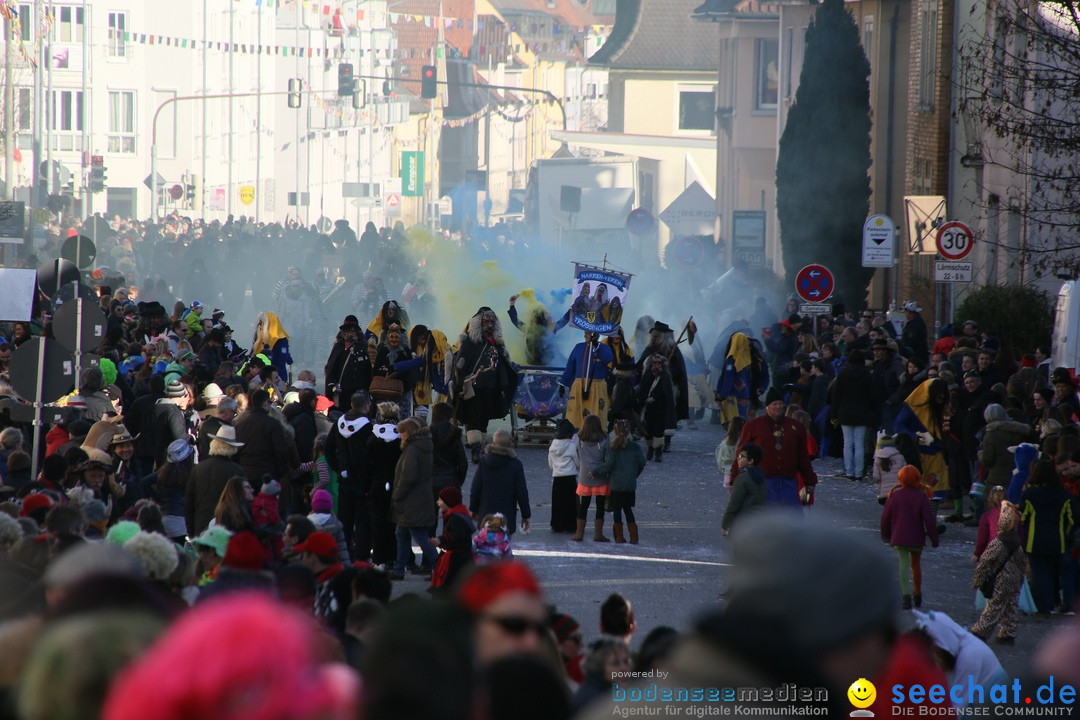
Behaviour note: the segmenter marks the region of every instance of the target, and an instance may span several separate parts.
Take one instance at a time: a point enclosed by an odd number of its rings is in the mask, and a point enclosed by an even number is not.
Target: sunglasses
[[[497,625],[504,631],[509,634],[515,636],[521,636],[530,631],[534,632],[537,636],[542,637],[546,635],[548,631],[548,626],[544,623],[520,616],[509,616],[487,615],[485,617]]]

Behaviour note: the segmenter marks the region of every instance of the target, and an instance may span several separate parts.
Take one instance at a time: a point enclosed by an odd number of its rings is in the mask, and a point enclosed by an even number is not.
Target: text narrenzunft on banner
[[[631,275],[575,262],[574,298],[571,308],[571,323],[579,329],[600,334],[611,334],[620,325]]]

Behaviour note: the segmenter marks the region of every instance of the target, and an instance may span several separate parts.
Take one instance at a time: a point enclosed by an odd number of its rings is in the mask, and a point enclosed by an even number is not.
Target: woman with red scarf
[[[448,486],[439,491],[437,504],[442,514],[443,524],[442,536],[428,540],[431,545],[442,550],[432,575],[431,588],[451,586],[459,573],[473,563],[472,536],[477,530],[467,508],[463,503],[460,489],[455,486]]]

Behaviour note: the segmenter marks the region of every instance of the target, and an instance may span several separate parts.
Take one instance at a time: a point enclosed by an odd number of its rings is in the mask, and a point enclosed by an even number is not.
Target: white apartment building
[[[153,203],[149,183],[154,152],[159,183],[158,215],[173,211],[215,219],[243,215],[269,221],[292,216],[313,223],[320,217],[382,222],[386,219],[368,200],[343,196],[345,182],[384,181],[392,176],[393,126],[408,119],[405,101],[370,102],[382,93],[381,83],[367,82],[368,107],[353,111],[350,99],[337,97],[338,64],[351,61],[357,74],[380,74],[397,47],[385,20],[385,0],[344,5],[365,10],[336,23],[317,4],[223,0],[186,0],[174,4],[150,0],[82,0],[75,2],[19,2],[19,33],[9,52],[13,66],[15,146],[19,151],[12,175],[17,195],[26,199],[40,161],[50,158],[71,171],[77,211],[149,217]],[[91,194],[86,191],[91,156],[102,155],[107,177],[105,192]],[[33,157],[36,89],[48,110],[41,114],[41,158]],[[302,80],[300,109],[290,109],[287,96],[289,78]],[[290,205],[290,193],[307,193],[307,205]],[[26,57],[46,58],[37,74]]]

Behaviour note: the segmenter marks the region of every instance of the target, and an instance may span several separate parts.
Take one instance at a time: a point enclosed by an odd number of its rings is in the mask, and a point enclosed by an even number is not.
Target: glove
[[[933,436],[928,432],[922,431],[916,433],[917,438],[920,445],[924,446],[928,446],[933,444],[934,440]]]

